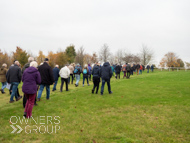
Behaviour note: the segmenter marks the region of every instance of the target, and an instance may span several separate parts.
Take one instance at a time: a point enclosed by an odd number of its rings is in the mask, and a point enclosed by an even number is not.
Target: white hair
[[[7,67],[7,64],[5,63],[1,66],[6,67]]]
[[[89,65],[85,64],[84,67],[87,67]]]
[[[20,64],[19,61],[15,61],[15,64],[18,65]]]
[[[55,67],[59,68],[59,65],[55,65]]]
[[[30,62],[34,61],[34,58],[33,57],[29,57],[28,60],[28,62]]]
[[[32,61],[30,64],[30,67],[34,67],[37,68],[38,67],[38,63],[36,61]]]

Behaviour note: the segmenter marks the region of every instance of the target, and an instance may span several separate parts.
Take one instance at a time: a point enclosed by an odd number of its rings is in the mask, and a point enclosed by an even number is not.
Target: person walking
[[[22,69],[22,75],[26,69],[30,67],[30,63],[34,61],[34,58],[33,57],[29,57],[28,59],[28,63],[26,63]],[[24,93],[23,101],[23,105],[24,109],[27,101],[27,99]],[[39,104],[36,103],[36,97],[34,103],[35,106]]]
[[[131,66],[130,75],[133,75],[134,67],[132,63]]]
[[[13,103],[14,102],[13,98],[15,97],[16,101],[20,100],[22,97],[23,96],[18,96],[17,90],[18,86],[21,81],[21,79],[22,75],[21,70],[19,66],[20,65],[19,61],[15,61],[14,63],[15,63],[14,65],[10,67],[7,73],[7,82],[10,83],[11,83],[12,89],[12,91],[9,103]]]
[[[131,67],[129,62],[126,67],[127,73],[127,78],[130,78],[130,75]]]
[[[60,92],[62,92],[63,86],[65,81],[66,87],[66,91],[70,91],[68,89],[68,79],[70,75],[70,71],[68,67],[69,65],[68,64],[66,65],[62,68],[61,69],[59,73],[60,77],[61,77],[61,81]]]
[[[7,79],[6,81],[6,76],[8,69],[7,68],[7,64],[4,63],[0,69],[0,81],[2,84],[2,88],[0,90],[2,94],[5,94],[4,89],[6,88],[7,82],[6,83]]]
[[[154,67],[152,63],[151,68],[152,73],[154,71]]]
[[[77,87],[79,84],[81,71],[80,64],[77,64],[74,70],[75,78],[76,76],[76,81],[75,86]]]
[[[139,62],[136,66],[137,75],[139,75],[139,71],[140,67]]]
[[[108,90],[109,94],[112,94],[110,83],[110,79],[111,79],[113,73],[110,65],[109,62],[105,62],[101,68],[100,70],[100,74],[102,81],[101,91],[101,95],[103,95],[104,90],[104,86],[107,81]]]
[[[127,63],[122,66],[122,70],[124,74],[123,78],[126,77],[127,79],[126,72],[126,67]]]
[[[119,64],[116,64],[115,70],[116,76],[115,77],[117,80],[117,76],[120,80],[120,76],[121,68]]]
[[[70,64],[68,68],[69,68],[70,72],[70,75],[68,81],[69,85],[70,83],[70,78],[72,78],[71,80],[71,84],[73,84],[74,76],[73,78],[74,75],[73,76],[74,68],[74,64]]]
[[[89,63],[87,69],[88,67],[88,73],[89,81],[91,81],[92,68],[90,64]]]
[[[89,74],[89,70],[87,65],[85,65],[85,66],[82,73],[83,73],[83,88],[84,86],[85,78],[87,81],[88,87],[89,85],[88,76]]]
[[[54,66],[53,70],[54,84],[52,91],[55,91],[56,89],[57,84],[59,77],[59,73],[60,69],[59,71],[59,65],[55,65],[55,68]]]
[[[50,84],[51,86],[54,82],[54,79],[52,70],[50,66],[49,65],[49,60],[50,59],[46,58],[45,57],[44,62],[42,65],[40,65],[38,69],[40,73],[41,77],[41,81],[40,88],[39,88],[37,101],[41,101],[40,100],[44,87],[46,87],[46,99],[49,100],[50,96]]]
[[[23,85],[22,87],[22,91],[23,91],[25,96],[27,99],[27,101],[25,107],[24,114],[23,116],[27,118],[30,118],[32,116],[32,112],[34,103],[36,97],[37,89],[37,84],[40,84],[41,82],[41,77],[39,72],[37,68],[38,65],[37,62],[34,61],[30,63],[30,67],[29,67],[25,70],[24,71],[22,78]]]
[[[140,65],[139,72],[139,74],[142,74],[143,67],[144,66]]]
[[[93,94],[96,88],[96,94],[98,94],[100,79],[100,63],[96,63],[98,64],[94,66],[92,72],[93,80],[93,85],[94,83],[93,87],[92,92]]]
[[[149,73],[150,65],[148,63],[147,68],[147,73]]]
[[[111,76],[114,76],[114,71],[115,73],[114,69],[113,64],[111,66],[113,75]]]

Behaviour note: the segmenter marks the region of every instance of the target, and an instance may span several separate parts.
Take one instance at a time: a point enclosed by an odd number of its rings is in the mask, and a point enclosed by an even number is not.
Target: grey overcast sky
[[[172,51],[185,61],[190,62],[190,0],[0,0],[0,49],[9,52],[16,50],[16,46],[20,46],[23,50],[30,51],[36,56],[41,49],[46,55],[48,51],[52,51],[56,52],[59,48],[64,49],[71,44],[74,44],[77,49],[83,46],[88,53],[98,52],[105,42],[108,45],[112,53],[116,53],[117,49],[122,49],[133,54],[139,53],[143,43],[154,51],[155,62],[159,62],[165,53]]]

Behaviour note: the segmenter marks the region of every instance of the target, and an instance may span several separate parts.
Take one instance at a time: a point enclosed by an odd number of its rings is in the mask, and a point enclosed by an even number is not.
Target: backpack
[[[126,71],[126,65],[123,65],[122,70],[122,71]]]
[[[74,74],[77,74],[78,73],[78,69],[76,67],[74,70]]]
[[[83,74],[87,74],[87,69],[84,69],[83,72]]]

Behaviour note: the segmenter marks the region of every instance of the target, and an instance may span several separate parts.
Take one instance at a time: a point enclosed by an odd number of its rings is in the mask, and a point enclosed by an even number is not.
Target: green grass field
[[[190,71],[161,72],[157,71],[156,72],[147,74],[145,71],[142,75],[138,75],[131,76],[131,79],[123,79],[117,80],[114,78],[111,79],[111,87],[114,94],[108,94],[107,85],[105,86],[104,95],[96,94],[91,94],[92,86],[92,81],[88,87],[86,83],[82,88],[82,80],[77,88],[73,85],[69,85],[69,91],[65,92],[65,85],[62,93],[59,92],[60,80],[57,86],[57,91],[51,93],[50,100],[46,100],[45,90],[42,95],[42,101],[38,102],[38,106],[34,106],[33,111],[33,120],[26,120],[24,123],[18,119],[22,117],[24,110],[22,106],[22,100],[11,104],[9,102],[10,96],[7,89],[4,91],[8,94],[1,94],[0,107],[0,142],[20,142],[24,143],[29,142],[46,142],[97,143],[146,143],[158,142],[163,143],[177,142],[190,143]],[[23,129],[21,133],[17,133],[19,129],[14,133],[10,133],[14,130],[11,125],[17,126],[18,125]],[[21,84],[20,87],[20,94],[21,92]]]

